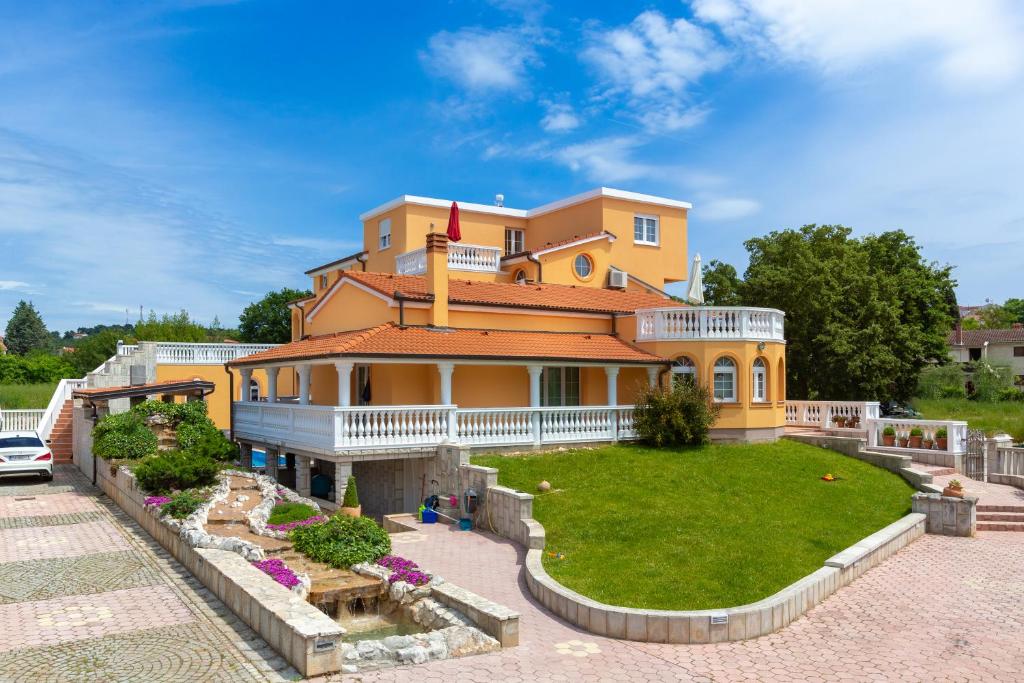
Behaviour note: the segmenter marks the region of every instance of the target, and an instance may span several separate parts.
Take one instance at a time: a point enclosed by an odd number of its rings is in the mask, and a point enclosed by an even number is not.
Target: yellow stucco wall
[[[215,391],[206,397],[209,415],[219,429],[228,429],[230,421],[230,405],[229,388],[230,382],[223,366],[217,365],[176,365],[158,364],[156,368],[156,381],[160,382],[198,378],[215,383]],[[280,395],[294,394],[294,388],[291,370],[283,370],[279,373],[278,390]],[[256,370],[251,377],[259,383],[261,396],[266,394],[266,371]],[[232,370],[234,377],[235,400],[241,396],[240,378],[237,370]]]

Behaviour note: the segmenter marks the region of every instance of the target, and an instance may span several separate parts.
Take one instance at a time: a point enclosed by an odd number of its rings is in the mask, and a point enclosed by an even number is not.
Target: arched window
[[[527,275],[525,269],[518,269],[515,273],[514,280],[516,284],[525,284],[527,280]]]
[[[752,401],[760,403],[768,401],[767,371],[765,363],[762,358],[757,358],[753,363],[752,381],[753,393]]]
[[[681,356],[673,362],[672,367],[673,387],[677,384],[686,382],[692,384],[696,384],[696,367],[693,361],[689,357]]]
[[[716,361],[714,366],[713,383],[713,392],[714,400],[718,402],[735,402],[737,393],[736,388],[736,365],[732,359],[724,357]]]
[[[258,381],[255,379],[251,379],[249,385],[249,401],[260,401],[260,387]]]

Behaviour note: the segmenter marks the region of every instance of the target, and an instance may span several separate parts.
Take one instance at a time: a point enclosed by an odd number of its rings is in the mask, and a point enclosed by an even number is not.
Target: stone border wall
[[[931,493],[924,492],[915,494],[912,498],[912,512],[925,514],[927,518],[925,530],[929,533],[953,536],[974,536],[976,532],[976,509],[978,498],[969,496],[961,498],[944,496],[940,493]]]
[[[341,670],[343,628],[315,607],[277,583],[235,552],[191,547],[181,539],[177,532],[144,508],[145,493],[137,487],[133,478],[118,469],[112,475],[109,463],[95,455],[97,465],[97,485],[120,507],[272,647],[304,676],[309,677]],[[91,478],[91,468],[85,474]]]

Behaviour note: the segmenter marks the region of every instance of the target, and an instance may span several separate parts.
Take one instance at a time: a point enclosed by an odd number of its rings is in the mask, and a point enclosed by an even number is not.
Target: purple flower
[[[144,506],[161,506],[167,503],[171,502],[172,498],[165,496],[148,496],[144,501]]]
[[[280,584],[288,588],[291,588],[301,583],[294,571],[287,567],[281,559],[277,558],[270,558],[260,561],[256,561],[251,563],[257,568],[270,576]]]
[[[280,524],[267,524],[265,528],[272,530],[286,532],[300,526],[306,526],[326,521],[326,517],[321,515],[317,515],[306,519]]]
[[[418,586],[426,584],[431,580],[431,576],[425,572],[419,571],[416,563],[410,560],[398,556],[388,555],[378,559],[376,563],[393,571],[389,578],[389,583],[395,583],[400,581],[404,581],[413,585]]]

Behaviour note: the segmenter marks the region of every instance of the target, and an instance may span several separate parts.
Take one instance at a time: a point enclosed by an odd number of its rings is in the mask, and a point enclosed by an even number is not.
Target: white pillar
[[[649,385],[652,388],[657,386],[659,367],[648,367],[647,370]]]
[[[541,405],[541,377],[543,370],[543,366],[532,365],[527,367],[530,380],[530,406],[538,409]],[[538,446],[542,443],[541,420],[541,415],[539,411],[533,411],[531,415],[532,428],[534,445]]]
[[[441,380],[440,395],[440,403],[443,405],[452,405],[452,380],[454,368],[454,363],[448,362],[437,363],[437,368],[439,372]]]
[[[269,402],[276,402],[278,397],[278,381],[280,369],[279,367],[266,367],[267,379],[267,393],[266,400]]]
[[[607,383],[607,405],[612,406],[617,406],[617,380],[620,368],[616,366],[606,366],[605,368]]]
[[[300,385],[299,392],[299,405],[308,405],[310,402],[310,382],[312,365],[299,365],[297,369],[299,376]]]
[[[243,368],[239,370],[240,380],[240,393],[239,401],[248,401],[250,397],[249,394],[249,389],[252,377],[252,368]]]
[[[354,365],[352,362],[344,362],[340,361],[335,363],[338,377],[338,406],[347,407],[351,406],[351,377]]]

